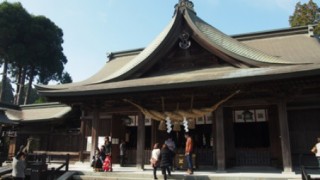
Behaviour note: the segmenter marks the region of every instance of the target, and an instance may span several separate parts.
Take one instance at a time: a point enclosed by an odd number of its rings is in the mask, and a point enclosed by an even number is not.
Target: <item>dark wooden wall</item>
[[[294,166],[300,166],[299,161],[301,157],[301,160],[304,165],[317,165],[316,159],[315,159],[314,155],[310,153],[311,148],[313,147],[317,140],[317,137],[320,137],[320,108],[316,108],[312,109],[301,109],[289,110],[288,113],[289,126],[290,134],[291,148]]]

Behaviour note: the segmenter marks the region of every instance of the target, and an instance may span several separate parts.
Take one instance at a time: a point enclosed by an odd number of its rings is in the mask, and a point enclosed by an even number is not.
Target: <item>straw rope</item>
[[[237,90],[237,91],[226,97],[210,107],[197,109],[192,108],[192,109],[187,110],[183,110],[167,111],[161,112],[147,109],[129,100],[125,99],[124,100],[124,101],[129,103],[138,108],[144,115],[149,117],[154,120],[163,121],[168,117],[173,121],[183,121],[183,117],[190,118],[195,118],[202,117],[205,115],[214,111],[222,104],[240,92],[240,90]],[[162,104],[163,109],[164,108],[164,104]]]

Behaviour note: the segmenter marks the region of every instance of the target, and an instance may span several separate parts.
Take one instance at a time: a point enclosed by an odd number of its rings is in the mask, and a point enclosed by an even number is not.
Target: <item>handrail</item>
[[[12,172],[12,167],[11,166],[9,167],[1,167],[0,170],[0,177],[4,175]]]
[[[65,167],[65,171],[63,172],[68,172],[69,170],[69,162],[70,156],[68,153],[66,156],[66,159],[64,163],[62,164],[57,168],[52,168],[50,174],[50,175],[52,179],[56,179],[56,175],[57,175],[59,171]]]
[[[314,157],[314,154],[308,153],[303,153],[299,154],[299,163],[301,171],[302,180],[311,180],[314,178],[310,178],[312,177],[307,173],[306,169],[320,169],[319,166],[305,166],[302,160],[304,159],[302,158],[307,156],[311,157]]]
[[[69,163],[70,155],[68,154],[66,155],[66,159],[65,163],[64,163],[54,170],[56,172],[60,171],[64,166],[65,168],[66,173],[69,169]]]
[[[60,166],[56,168],[52,168],[49,170],[46,169],[47,173],[49,179],[56,179],[56,178],[59,174],[60,171],[64,168],[65,168],[64,172],[68,172],[69,171],[69,167],[70,155],[69,153],[65,155],[62,156],[65,156],[65,160]],[[33,156],[36,161],[34,162],[41,162],[41,164],[45,164],[50,163],[50,158],[46,158],[51,156],[46,154],[40,154],[34,153],[32,154],[28,154],[29,157],[31,157]],[[62,155],[60,154],[55,154],[60,156]],[[27,162],[31,164],[33,162]],[[50,155],[53,156],[53,154]],[[47,161],[48,159],[48,163]]]
[[[311,180],[311,176],[307,174],[307,173],[304,166],[301,166],[301,170],[302,180]]]
[[[75,155],[79,155],[79,152],[67,151],[34,151],[34,153],[39,154],[54,155],[68,155],[66,154],[77,156]]]
[[[307,167],[305,166],[304,166],[302,161],[303,157],[309,156],[310,157],[314,157],[314,154],[308,153],[299,153],[299,166],[302,166]]]

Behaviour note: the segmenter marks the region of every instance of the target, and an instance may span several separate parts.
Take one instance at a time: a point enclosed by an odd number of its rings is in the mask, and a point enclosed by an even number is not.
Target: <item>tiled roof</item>
[[[282,57],[292,62],[297,63],[320,63],[320,44],[318,39],[311,37],[307,34],[298,34],[294,35],[276,37],[257,39],[248,40],[242,42],[251,47],[255,47],[255,48],[270,54],[277,56]]]
[[[267,54],[267,53],[257,49],[249,46],[223,33],[217,29],[207,23],[194,14],[196,13],[186,10],[185,13],[186,19],[193,22],[188,22],[192,27],[196,28],[195,31],[201,31],[196,35],[202,36],[206,40],[214,47],[234,58],[241,60],[239,61],[244,61],[250,64],[250,61],[254,61],[259,63],[282,64],[296,64],[284,59],[284,57],[278,57],[273,55]]]
[[[69,112],[71,111],[71,107],[62,104],[56,103],[46,103],[44,104],[39,104],[23,106],[22,105],[20,109],[12,109],[10,108],[5,110],[5,114],[7,118],[14,122],[25,122],[40,121],[44,120],[44,121],[56,119],[61,118]]]

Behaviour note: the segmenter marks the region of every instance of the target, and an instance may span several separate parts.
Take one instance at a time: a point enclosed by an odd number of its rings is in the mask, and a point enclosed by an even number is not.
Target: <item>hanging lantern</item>
[[[195,129],[195,119],[189,119],[188,122],[189,120],[188,125],[189,129]]]
[[[157,128],[161,131],[165,131],[166,130],[166,126],[165,121],[160,121],[159,128]]]
[[[176,121],[177,122],[174,122],[173,130],[176,131],[181,131],[180,122]]]

